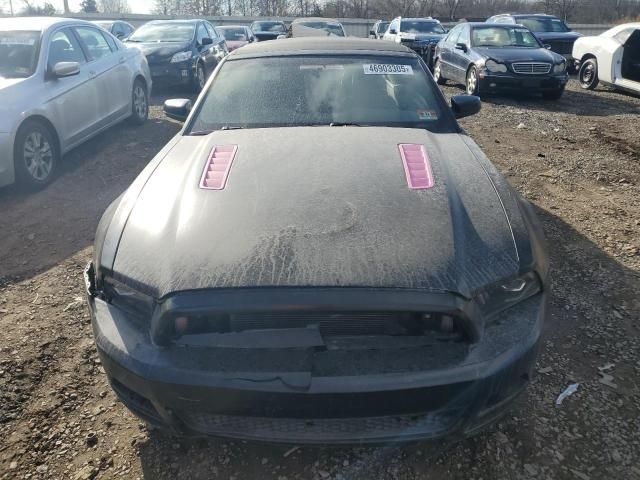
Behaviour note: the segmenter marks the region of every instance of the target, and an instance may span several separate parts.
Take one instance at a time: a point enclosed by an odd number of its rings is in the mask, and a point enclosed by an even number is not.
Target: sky
[[[153,7],[154,3],[154,0],[128,0],[129,5],[132,13],[149,13]],[[63,11],[63,0],[29,0],[34,5],[42,4],[48,1],[61,12]],[[81,0],[69,0],[70,9],[73,11],[79,11],[80,9]],[[24,6],[24,2],[21,0],[12,0],[14,11],[20,11]],[[8,13],[9,11],[9,0],[0,0],[0,6],[2,10]]]

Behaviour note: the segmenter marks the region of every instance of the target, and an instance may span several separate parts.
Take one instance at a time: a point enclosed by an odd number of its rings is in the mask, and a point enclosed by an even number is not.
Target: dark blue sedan
[[[509,90],[523,92],[539,92],[547,99],[560,99],[568,82],[567,63],[564,57],[545,48],[529,29],[520,25],[504,25],[481,23],[465,23],[455,26],[444,39],[437,45],[434,69],[434,77],[439,84],[443,84],[448,80],[464,83],[468,94],[480,96],[491,91]]]
[[[218,35],[213,27],[209,22],[202,20],[172,20],[170,21],[152,21],[142,26],[127,39],[126,43],[140,49],[145,55],[149,64],[154,84],[167,85],[180,85],[190,87],[199,92],[204,86],[208,77],[227,54],[228,50],[224,38]]]

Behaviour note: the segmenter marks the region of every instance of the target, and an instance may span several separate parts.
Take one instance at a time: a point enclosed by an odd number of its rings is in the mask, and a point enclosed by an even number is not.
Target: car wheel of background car
[[[596,88],[599,82],[598,73],[598,66],[596,58],[591,58],[582,63],[579,71],[578,76],[579,81],[582,88],[592,90]]]
[[[132,109],[131,122],[138,125],[145,123],[148,117],[149,109],[148,95],[146,87],[142,80],[138,79],[134,83],[132,94]]]
[[[471,67],[467,73],[466,82],[466,94],[471,95],[479,96],[480,91],[479,84],[479,80],[476,67]]]
[[[16,137],[14,151],[14,161],[16,176],[20,184],[31,189],[37,189],[42,188],[51,182],[57,169],[59,157],[55,136],[47,126],[37,121],[27,121],[20,129]]]
[[[544,91],[542,94],[543,98],[547,100],[557,100],[561,98],[564,93],[565,88],[560,88],[560,89],[548,91]]]
[[[434,66],[433,75],[433,76],[436,81],[438,85],[445,85],[447,80],[442,75],[442,71],[441,64],[440,60],[436,60],[436,62]]]
[[[204,67],[202,63],[198,63],[196,68],[195,83],[194,87],[198,93],[203,89],[206,83],[206,72]]]

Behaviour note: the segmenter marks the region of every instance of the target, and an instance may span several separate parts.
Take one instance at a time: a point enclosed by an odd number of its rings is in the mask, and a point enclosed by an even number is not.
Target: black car
[[[433,64],[434,55],[436,46],[441,39],[446,35],[446,31],[438,20],[431,18],[410,18],[396,17],[390,24],[387,30],[383,35],[383,40],[393,41],[401,44],[417,52],[425,61],[430,68]]]
[[[287,35],[287,27],[284,22],[278,21],[256,21],[251,24],[250,28],[258,41],[274,40],[283,35]]]
[[[548,260],[539,222],[531,205],[518,194],[455,120],[478,112],[482,104],[476,96],[454,96],[449,105],[419,56],[400,45],[366,39],[311,37],[249,44],[227,56],[192,109],[189,100],[167,100],[164,112],[182,120],[191,112],[183,128],[106,211],[97,229],[94,262],[86,271],[87,292],[95,341],[104,369],[116,394],[138,417],[181,434],[208,435],[290,443],[378,443],[422,439],[458,439],[473,435],[502,416],[528,383],[540,341],[548,294]]]
[[[508,24],[518,24],[523,25],[533,32],[538,39],[545,45],[549,45],[550,49],[566,58],[569,67],[573,68],[574,62],[572,55],[573,46],[575,42],[581,35],[571,30],[564,21],[557,17],[551,15],[539,14],[500,14],[487,19],[487,23]]]
[[[142,26],[126,40],[126,44],[133,45],[142,50],[148,61],[154,84],[167,85],[180,85],[189,86],[198,91],[204,87],[207,78],[228,53],[224,38],[216,34],[214,27],[208,21],[198,20],[171,20],[169,21],[152,21]]]
[[[91,22],[109,32],[117,38],[123,40],[129,37],[135,30],[133,26],[127,22],[121,21],[95,21]]]
[[[466,84],[466,92],[471,95],[479,95],[492,91],[507,90],[540,92],[547,99],[557,99],[561,97],[568,81],[567,64],[565,58],[545,48],[529,29],[523,26],[480,23],[463,23],[454,27],[444,39],[438,44],[434,69],[434,77],[440,85],[449,80]]]

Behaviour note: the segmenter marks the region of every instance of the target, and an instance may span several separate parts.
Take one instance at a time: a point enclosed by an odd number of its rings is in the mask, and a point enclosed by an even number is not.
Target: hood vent
[[[214,190],[221,190],[225,188],[231,166],[237,151],[237,145],[219,145],[213,147],[206,164],[200,183],[200,188]]]
[[[399,149],[404,165],[407,182],[410,189],[427,189],[434,187],[434,180],[428,156],[423,145],[417,144],[400,144]]]

